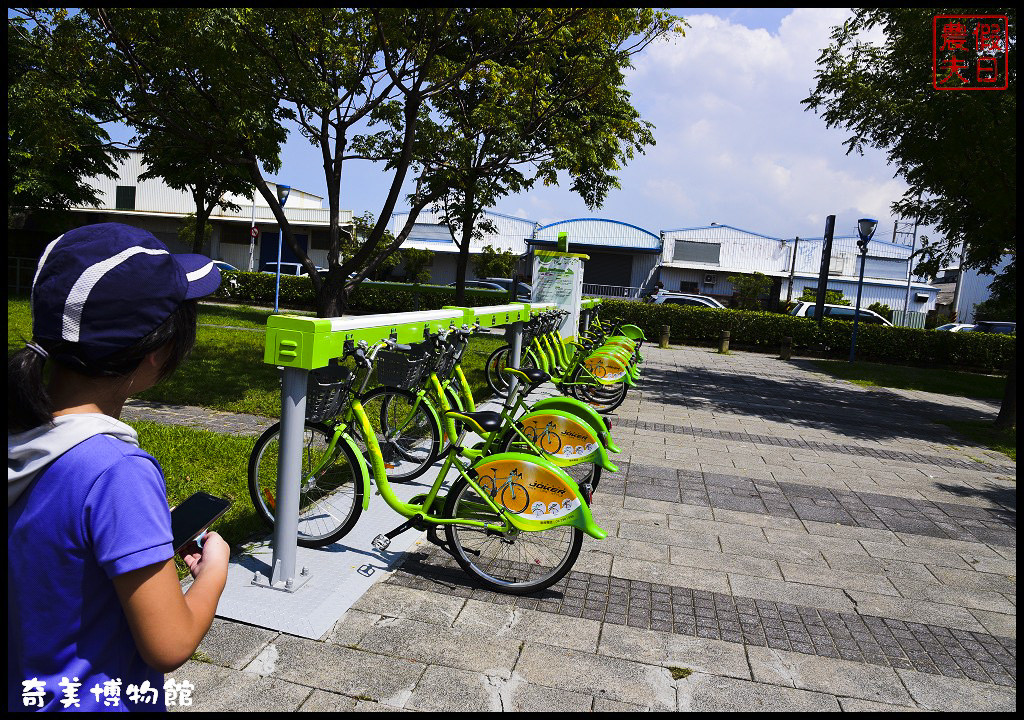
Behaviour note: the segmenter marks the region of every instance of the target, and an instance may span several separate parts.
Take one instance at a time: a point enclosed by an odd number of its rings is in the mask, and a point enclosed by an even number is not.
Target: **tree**
[[[157,131],[142,133],[138,139],[147,169],[139,176],[139,180],[157,177],[162,178],[169,187],[190,192],[196,207],[195,213],[189,215],[190,220],[187,225],[192,234],[187,240],[194,253],[202,253],[205,242],[209,241],[212,229],[207,221],[217,205],[225,210],[238,210],[239,206],[225,199],[228,193],[246,195],[253,191],[253,186],[248,174],[240,165],[205,160],[208,156],[196,147],[195,143],[183,143],[173,136]]]
[[[483,247],[481,253],[473,257],[473,268],[476,275],[481,278],[511,278],[518,261],[518,256],[510,250],[500,251],[489,244]]]
[[[528,190],[539,178],[546,184],[557,184],[559,171],[569,174],[573,188],[591,208],[600,206],[609,189],[618,186],[614,171],[654,141],[650,123],[641,120],[624,89],[624,70],[630,66],[630,58],[670,31],[682,32],[682,21],[668,14],[647,9],[615,8],[552,10],[556,30],[545,44],[520,45],[501,63],[486,63],[434,100],[433,106],[448,130],[430,148],[436,158],[423,178],[441,196],[441,215],[459,249],[456,303],[462,300],[471,245],[490,231],[481,214],[503,196]]]
[[[559,26],[548,9],[490,8],[416,8],[280,10],[249,10],[243,29],[248,45],[265,59],[264,64],[305,137],[322,152],[332,222],[327,276],[323,279],[312,272],[312,265],[296,245],[291,245],[313,279],[320,315],[339,315],[346,307],[348,294],[361,280],[374,272],[406,240],[420,211],[439,197],[436,186],[427,185],[420,177],[434,161],[432,136],[440,130],[430,116],[431,103],[485,63],[501,63],[510,52],[546,42]],[[342,231],[335,221],[340,205],[340,179],[345,160],[366,159],[381,161],[392,175],[392,184],[377,213],[377,222],[357,251],[343,262],[339,251]],[[407,222],[390,243],[380,244],[410,171],[416,172]],[[353,136],[353,129],[365,122],[371,131]],[[282,221],[286,239],[291,236],[286,220]]]
[[[89,61],[96,52],[96,41],[65,24],[47,22],[48,15],[27,9],[8,19],[8,197],[9,225],[12,213],[24,214],[34,209],[63,209],[79,205],[99,205],[99,198],[87,179],[96,176],[115,177],[114,160],[123,155],[123,149],[111,141],[98,120],[106,116],[106,98],[111,86],[111,77]],[[67,16],[66,9],[56,9],[53,16],[63,21]]]
[[[876,302],[869,305],[867,309],[876,313],[883,317],[890,322],[892,321],[893,311],[888,305],[880,302]]]
[[[734,285],[738,299],[739,309],[754,310],[761,308],[760,301],[763,295],[771,289],[772,279],[760,272],[727,277],[728,281]]]
[[[908,184],[905,194],[891,206],[897,216],[917,218],[922,225],[934,225],[943,238],[928,245],[931,251],[915,272],[933,272],[957,256],[960,246],[964,248],[961,268],[978,268],[990,274],[1007,253],[1012,256],[1004,275],[1015,278],[1016,218],[1016,8],[986,10],[986,14],[1000,14],[1009,17],[1009,58],[1006,67],[1008,90],[980,92],[933,89],[930,63],[921,60],[933,57],[933,18],[942,11],[924,8],[855,9],[853,18],[832,30],[832,44],[819,55],[816,89],[802,102],[809,108],[820,112],[829,127],[841,127],[852,133],[845,143],[850,153],[868,146],[886,150],[889,161]],[[864,39],[865,34],[876,29],[884,32],[884,42],[878,46]],[[1015,393],[1015,382],[1007,381],[1007,399]],[[1008,422],[1002,412],[999,421]]]
[[[406,248],[401,250],[401,257],[405,268],[406,282],[418,284],[425,283],[430,280],[430,273],[429,266],[433,263],[434,252],[428,249],[424,249]]]
[[[828,304],[850,306],[850,301],[843,295],[842,291],[836,290],[826,290],[825,303]],[[797,300],[797,302],[816,302],[816,287],[805,287],[802,294]]]

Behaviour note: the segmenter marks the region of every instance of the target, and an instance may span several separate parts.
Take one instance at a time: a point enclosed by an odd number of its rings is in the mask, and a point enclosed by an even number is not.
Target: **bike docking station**
[[[553,309],[554,305],[516,303],[475,308],[451,307],[442,310],[331,318],[315,318],[275,314],[268,318],[263,362],[281,368],[281,421],[279,443],[275,520],[271,542],[255,542],[231,558],[227,583],[217,608],[217,616],[304,637],[321,639],[337,621],[377,580],[393,569],[406,551],[424,541],[424,533],[405,533],[385,550],[375,549],[371,539],[394,526],[395,514],[384,502],[369,503],[369,494],[364,495],[362,521],[342,540],[322,548],[298,547],[304,428],[311,371],[324,367],[362,341],[370,347],[390,339],[402,345],[420,343],[431,334],[458,328],[512,326],[514,337],[519,338],[524,324],[533,315]],[[420,479],[390,488],[405,502],[435,482],[442,462],[438,460]],[[517,354],[512,367],[520,366]]]

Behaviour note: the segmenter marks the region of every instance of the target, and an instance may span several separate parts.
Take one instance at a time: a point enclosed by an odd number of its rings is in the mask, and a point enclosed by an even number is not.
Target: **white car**
[[[935,330],[953,332],[961,332],[967,330],[973,329],[974,325],[973,324],[955,323],[949,323],[936,327]]]
[[[282,275],[301,276],[307,274],[300,263],[282,262],[280,265]],[[262,273],[277,274],[278,262],[268,262],[263,265],[261,269]],[[325,272],[325,268],[316,267],[317,272]]]
[[[692,294],[660,291],[650,297],[650,302],[654,304],[679,305],[710,308],[715,309],[725,309],[724,305],[715,299],[707,296]]]
[[[850,306],[830,304],[824,304],[823,313],[825,318],[853,321],[856,310]],[[878,324],[893,327],[892,323],[887,320],[879,314],[865,308],[861,308],[858,313],[859,321],[869,324]],[[801,301],[790,311],[789,315],[814,318],[815,302]]]

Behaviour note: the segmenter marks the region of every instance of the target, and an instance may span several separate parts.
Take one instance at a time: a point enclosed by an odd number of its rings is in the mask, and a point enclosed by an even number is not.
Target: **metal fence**
[[[641,288],[637,287],[595,284],[588,284],[584,283],[582,292],[585,296],[622,299],[638,299]]]
[[[8,294],[26,294],[30,291],[36,267],[38,263],[38,259],[26,258],[8,258]]]
[[[925,326],[926,313],[911,311],[894,310],[892,314],[892,324],[899,327],[905,327],[919,329],[923,329]]]

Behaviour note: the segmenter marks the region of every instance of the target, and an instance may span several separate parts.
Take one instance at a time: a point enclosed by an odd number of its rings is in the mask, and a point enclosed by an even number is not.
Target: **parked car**
[[[530,301],[532,294],[532,286],[526,283],[518,282],[516,292],[516,301]],[[507,292],[511,290],[512,282],[511,278],[485,278],[484,281],[498,285]]]
[[[495,283],[482,281],[468,280],[465,283],[465,289],[487,290],[507,292],[505,288]],[[457,282],[453,282],[448,285],[450,287],[457,287]]]
[[[469,280],[465,282],[465,288],[472,289],[499,290],[508,293],[511,286],[511,279],[493,278],[489,278],[482,280]],[[516,300],[521,301],[529,301],[531,297],[532,287],[525,283],[518,283]],[[458,284],[454,282],[449,284],[450,287],[454,287]]]
[[[688,306],[703,307],[715,309],[724,309],[725,306],[717,300],[708,296],[673,292],[660,291],[650,296],[650,302],[654,304],[679,305]]]
[[[833,304],[825,304],[823,308],[824,318],[853,321],[856,312],[853,307]],[[859,311],[859,321],[870,324],[877,324],[892,327],[892,323],[873,311],[861,307]],[[790,311],[789,315],[801,317],[815,317],[815,302],[801,301]]]
[[[936,327],[935,330],[939,331],[958,332],[969,331],[974,328],[974,324],[956,323],[948,323],[941,326]]]
[[[1015,334],[1015,322],[995,321],[978,321],[969,332],[981,332],[1003,334]]]
[[[280,265],[282,275],[301,276],[307,274],[300,263],[282,262]],[[260,271],[265,273],[276,274],[278,263],[276,262],[264,263]],[[316,269],[318,273],[326,272],[326,269],[317,266]]]

